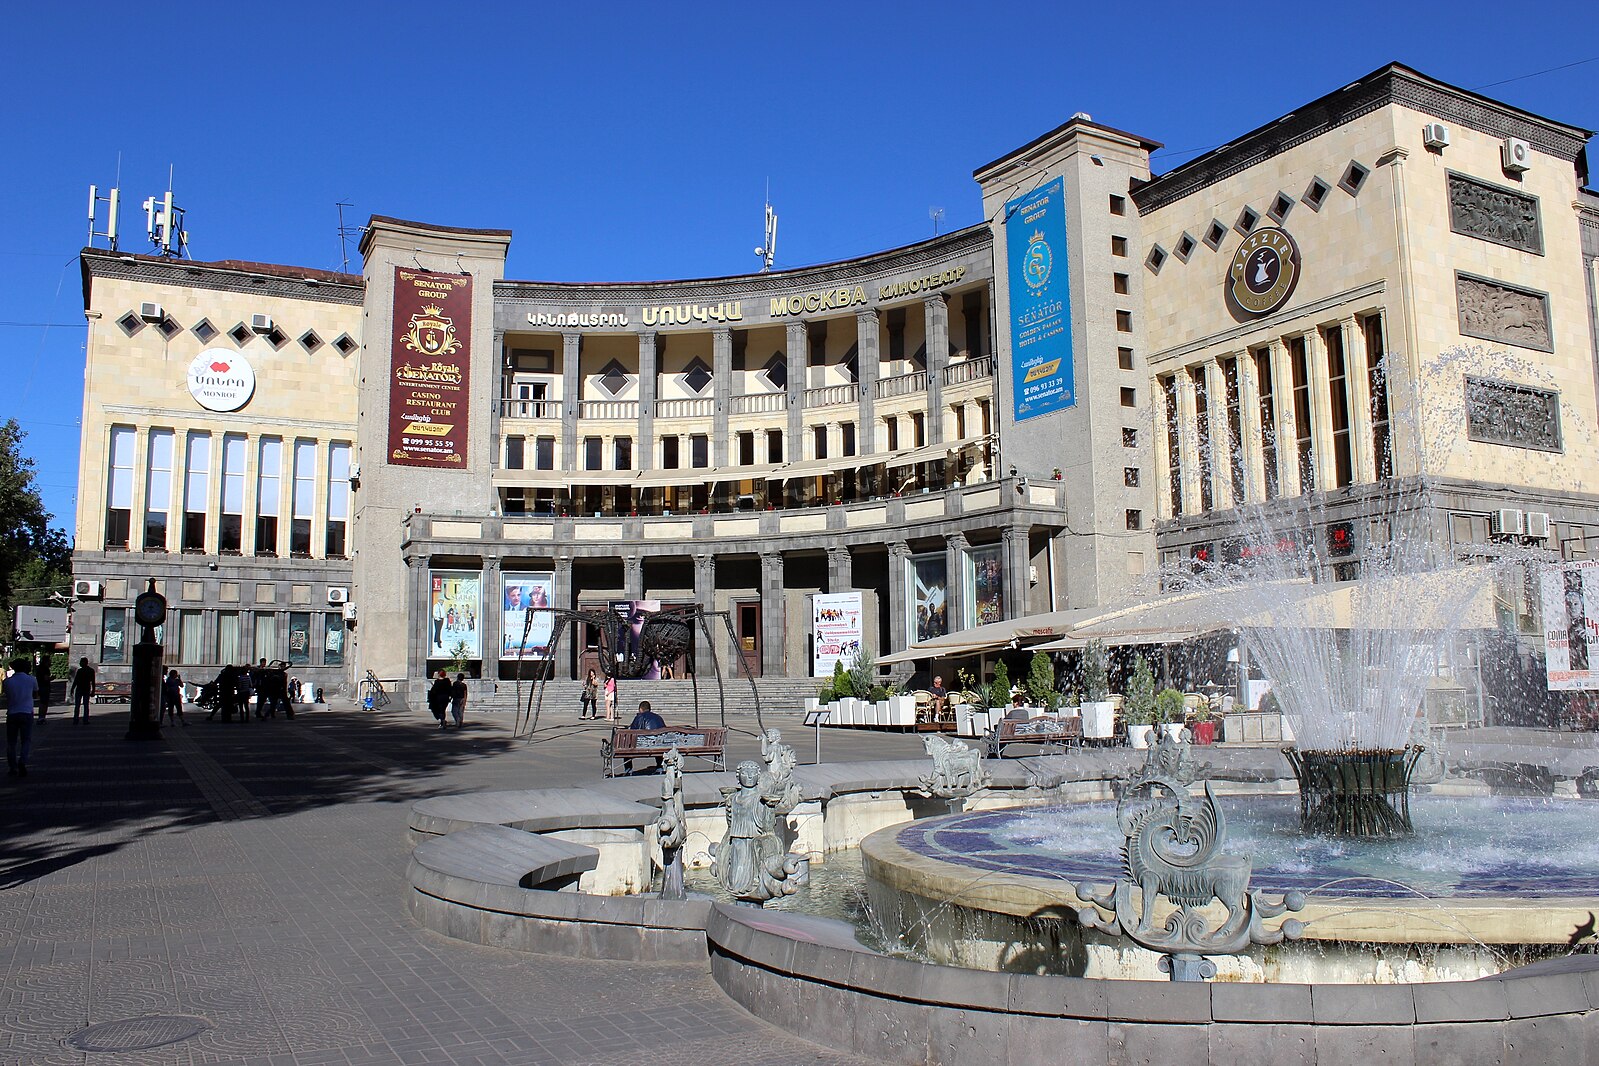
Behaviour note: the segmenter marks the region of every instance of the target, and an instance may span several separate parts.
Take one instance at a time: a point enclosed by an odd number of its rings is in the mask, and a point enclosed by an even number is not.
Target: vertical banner
[[[1542,607],[1548,689],[1553,690],[1599,690],[1599,561],[1548,565],[1541,574]]]
[[[431,660],[452,659],[459,654],[468,659],[482,658],[480,618],[482,609],[481,573],[477,571],[430,570],[430,598],[427,639],[427,658]]]
[[[468,449],[469,385],[472,278],[397,267],[395,271],[389,412],[389,463],[423,467],[464,466]]]
[[[966,596],[967,627],[1001,621],[1004,617],[1002,548],[996,545],[969,549],[967,553]]]
[[[830,594],[814,594],[813,599],[813,677],[831,676],[836,662],[842,661],[846,669],[852,666],[862,651],[862,594],[858,591]]]
[[[1057,179],[1005,205],[1008,268],[1007,279],[1011,335],[1012,393],[1014,417],[1017,422],[1074,406],[1075,401],[1069,279],[1063,179]]]
[[[547,609],[554,605],[553,573],[506,573],[502,575],[501,601],[502,605],[502,647],[500,656],[501,660],[543,660],[548,658],[554,630],[554,615]]]
[[[908,559],[907,587],[909,599],[908,606],[913,643],[948,634],[949,630],[947,611],[947,559],[943,551],[913,556]]]

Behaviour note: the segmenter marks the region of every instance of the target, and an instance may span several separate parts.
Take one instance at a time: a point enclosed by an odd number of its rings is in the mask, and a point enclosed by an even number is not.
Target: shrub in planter
[[[850,698],[856,695],[853,685],[853,680],[841,661],[836,661],[832,677],[832,688],[835,699]]]
[[[992,681],[988,687],[988,707],[1009,707],[1011,700],[1011,683],[1005,662],[1001,661],[996,664]]]
[[[1126,685],[1125,716],[1129,725],[1158,725],[1157,710],[1156,684],[1152,669],[1146,659],[1141,656],[1136,659]]]
[[[1055,684],[1054,669],[1049,657],[1044,651],[1034,652],[1029,665],[1029,673],[1025,684],[1029,703],[1034,706],[1049,707],[1055,694]]]
[[[1108,695],[1108,653],[1102,641],[1094,640],[1089,642],[1083,653],[1083,678],[1085,693],[1084,699],[1091,702],[1104,701]]]
[[[884,702],[889,698],[890,694],[887,688],[882,685],[874,685],[870,690],[867,698],[874,703]]]
[[[1155,698],[1155,716],[1153,724],[1164,724],[1179,723],[1183,722],[1184,701],[1183,694],[1176,689],[1168,687],[1160,692]]]

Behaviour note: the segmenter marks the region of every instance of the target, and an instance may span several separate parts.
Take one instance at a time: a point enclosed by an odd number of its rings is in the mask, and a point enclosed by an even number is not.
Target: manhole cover
[[[124,1052],[145,1050],[173,1044],[189,1039],[209,1028],[209,1021],[200,1017],[171,1015],[153,1015],[96,1024],[71,1034],[63,1041],[69,1046],[88,1052]]]

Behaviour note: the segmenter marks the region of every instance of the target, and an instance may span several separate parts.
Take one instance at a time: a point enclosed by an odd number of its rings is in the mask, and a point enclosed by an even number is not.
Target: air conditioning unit
[[[100,599],[103,595],[103,587],[101,582],[92,580],[74,580],[74,596],[79,599]]]
[[[331,605],[340,605],[349,603],[349,591],[347,587],[329,587],[327,590],[327,602]]]
[[[1504,141],[1502,147],[1502,159],[1503,169],[1508,172],[1517,173],[1523,172],[1529,169],[1531,164],[1531,157],[1530,146],[1526,141],[1512,137],[1507,137]]]
[[[166,313],[162,305],[152,302],[144,302],[140,304],[139,316],[143,321],[151,323],[160,323],[165,319]]]
[[[270,315],[262,314],[252,314],[250,322],[250,329],[254,332],[260,334],[266,334],[271,332],[274,328],[274,322]]]
[[[343,606],[343,617],[346,622],[353,622],[357,620],[357,607],[355,603],[351,602],[346,602]]]
[[[1440,149],[1450,146],[1450,132],[1448,127],[1441,123],[1430,123],[1425,125],[1422,130],[1425,147],[1433,149]]]
[[[1551,534],[1551,522],[1549,514],[1545,512],[1528,511],[1525,516],[1525,535],[1531,539],[1547,540]]]
[[[1524,512],[1518,509],[1499,509],[1490,514],[1490,528],[1492,534],[1497,535],[1509,536],[1513,535],[1518,536],[1523,534],[1525,529],[1525,517]]]

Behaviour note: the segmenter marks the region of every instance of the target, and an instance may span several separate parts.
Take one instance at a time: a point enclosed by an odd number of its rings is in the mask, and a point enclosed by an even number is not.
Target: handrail
[[[917,371],[912,373],[880,379],[876,385],[876,398],[880,399],[926,391],[927,375],[925,371]]]
[[[730,413],[735,414],[774,413],[784,410],[786,403],[786,394],[778,391],[773,393],[739,394],[731,396]]]
[[[856,403],[860,394],[860,386],[852,384],[839,384],[804,390],[804,402],[806,408],[813,408]]]
[[[675,398],[656,401],[655,414],[656,418],[710,418],[714,413],[714,400],[709,397],[696,397],[694,398]]]
[[[562,416],[562,400],[506,399],[502,398],[500,402],[500,415],[504,418],[511,418],[541,420],[560,420]]]

